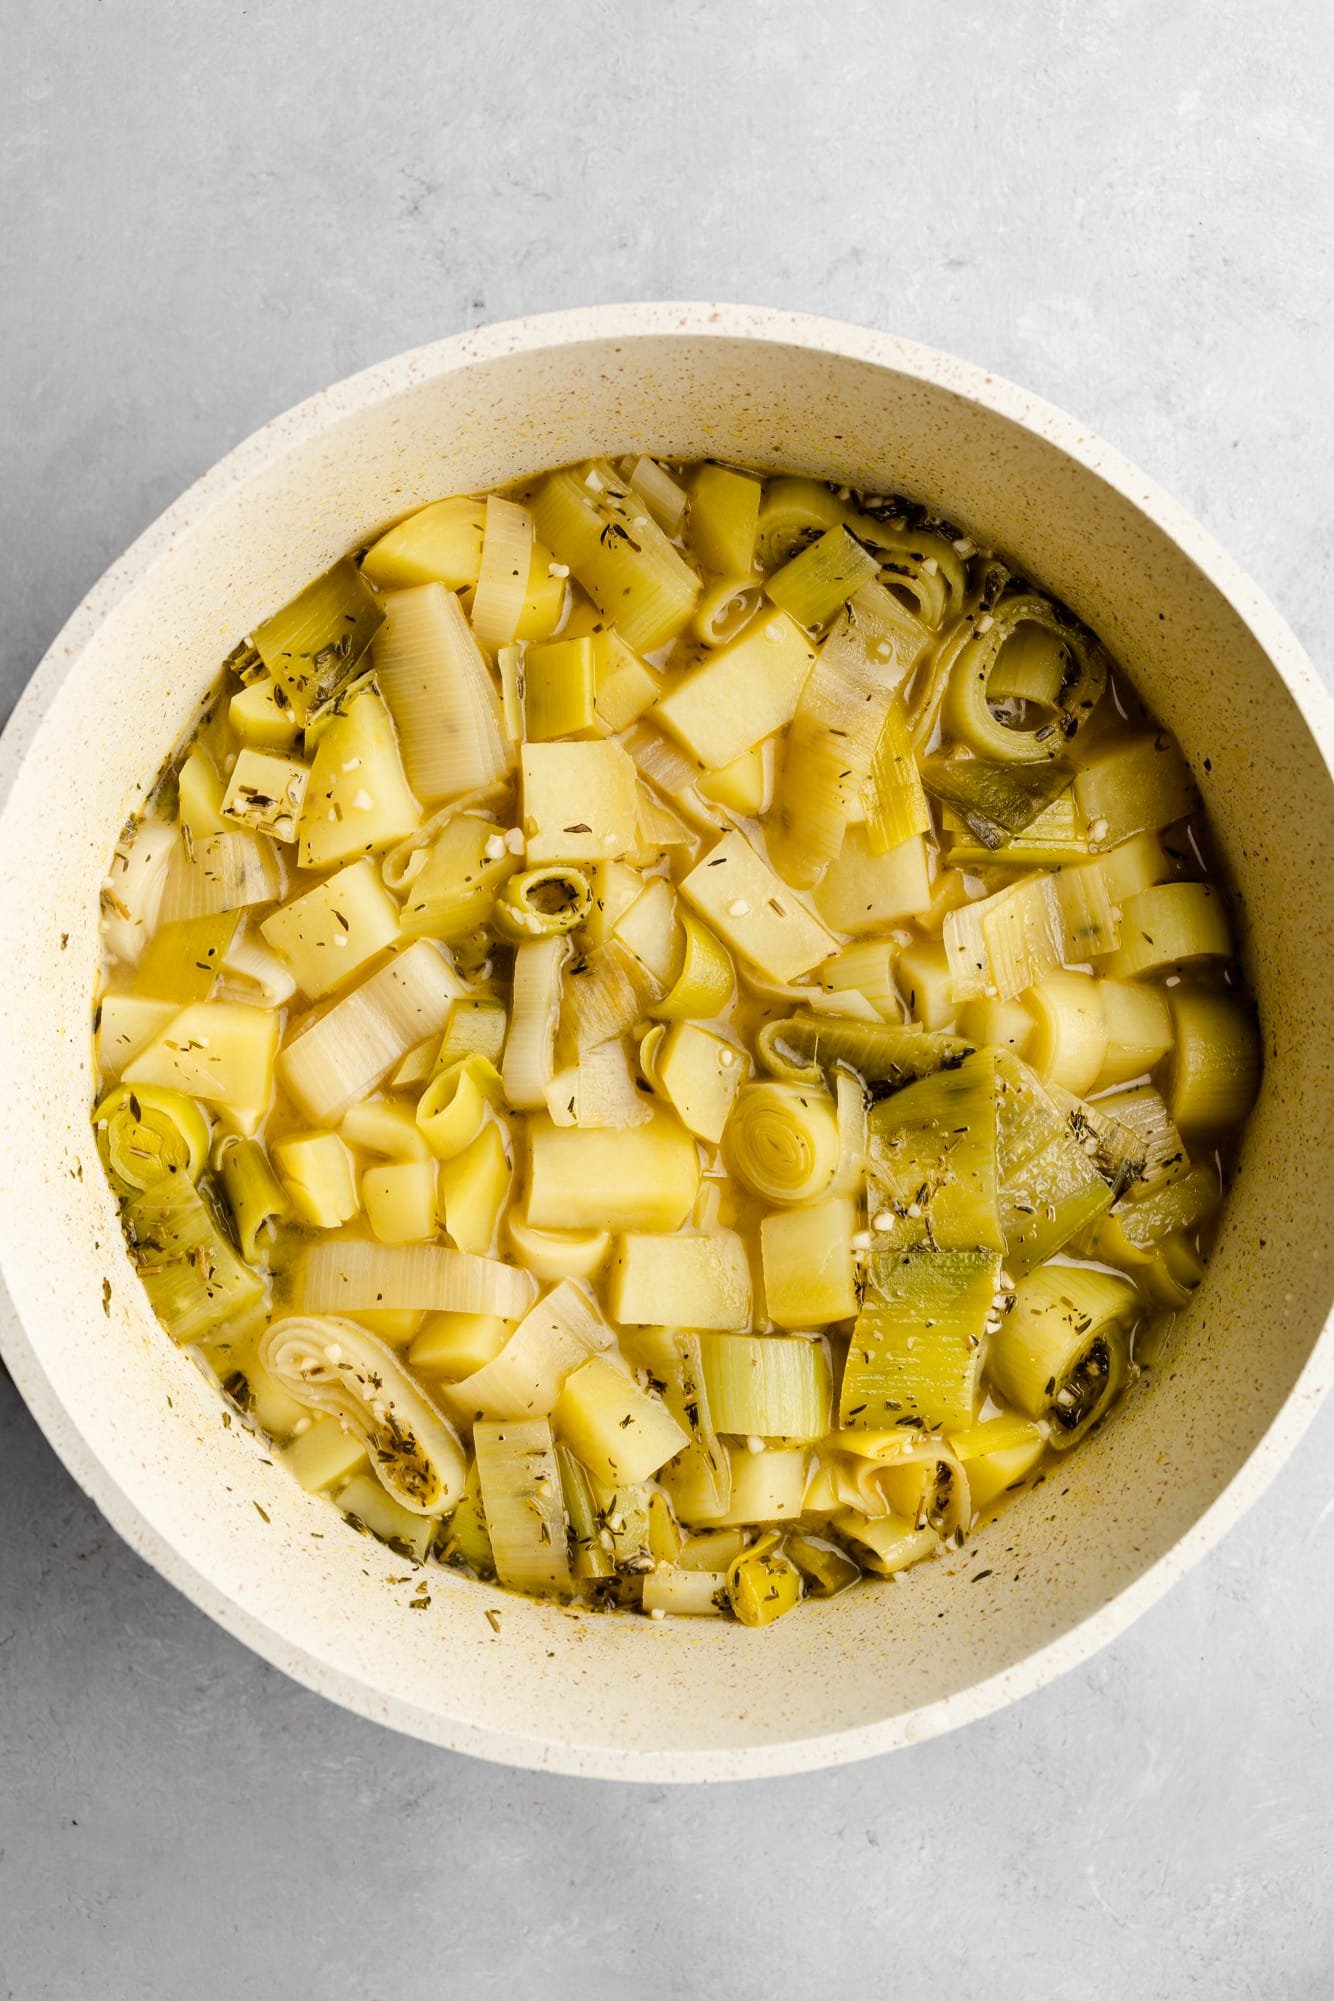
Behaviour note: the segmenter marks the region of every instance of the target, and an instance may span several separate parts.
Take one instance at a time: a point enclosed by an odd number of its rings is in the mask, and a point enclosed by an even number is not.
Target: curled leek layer
[[[691,912],[683,911],[684,952],[680,972],[664,998],[653,1007],[654,1016],[664,1020],[708,1018],[721,1013],[728,1005],[735,990],[735,973],[731,956],[712,932]]]
[[[819,1064],[792,1046],[784,1037],[788,1023],[782,1019],[772,1019],[765,1022],[755,1035],[756,1051],[760,1064],[775,1078],[786,1083],[819,1089],[823,1083],[823,1072]]]
[[[854,1071],[867,1083],[896,1086],[960,1062],[972,1052],[972,1045],[960,1037],[907,1024],[839,1018],[802,1008],[792,1015],[764,1024],[755,1041],[760,1061],[776,1075],[790,1079],[834,1074],[840,1066]]]
[[[1089,1267],[1043,1265],[1023,1279],[988,1352],[988,1369],[996,1391],[1028,1416],[1049,1420],[1049,1443],[1060,1451],[1078,1443],[1110,1408],[1127,1378],[1129,1333],[1139,1309],[1135,1289],[1126,1281]]]
[[[902,1433],[844,1433],[839,1437],[846,1450],[829,1462],[834,1493],[840,1505],[854,1508],[869,1519],[897,1516],[917,1529],[927,1528],[949,1539],[968,1529],[972,1513],[968,1477],[959,1456],[937,1437],[905,1446]]]
[[[733,639],[749,622],[761,604],[761,585],[758,580],[734,576],[719,579],[706,587],[696,607],[692,620],[692,632],[705,646],[718,647]]]
[[[838,1168],[840,1148],[836,1110],[827,1096],[809,1086],[764,1081],[742,1087],[725,1131],[724,1148],[731,1171],[754,1193],[773,1203],[792,1204],[812,1201],[829,1189]]]
[[[1040,763],[1058,757],[1092,712],[1106,685],[1106,664],[1094,641],[1060,622],[1046,600],[1023,592],[1001,600],[987,620],[979,620],[953,660],[943,702],[944,727],[979,756],[1003,762]],[[992,702],[1021,700],[1025,720],[1005,721],[993,711]],[[1008,647],[1018,647],[1023,657],[1011,674],[1001,662]],[[1017,686],[1030,691],[1021,698],[1007,692]],[[1059,676],[1053,667],[1059,656]]]
[[[503,1094],[502,1079],[488,1059],[474,1053],[460,1059],[438,1073],[428,1084],[416,1107],[416,1124],[433,1154],[440,1159],[454,1159],[478,1137],[487,1118],[488,1105],[499,1101]]]
[[[196,1182],[208,1156],[211,1126],[196,1102],[171,1088],[120,1085],[108,1092],[92,1115],[101,1153],[111,1173],[125,1190],[139,1192],[172,1175],[180,1174]]]
[[[297,1401],[313,1411],[338,1418],[364,1440],[375,1473],[390,1496],[411,1513],[432,1517],[450,1509],[463,1494],[467,1467],[466,1455],[452,1426],[415,1385],[390,1347],[351,1321],[335,1316],[290,1317],[274,1322],[260,1340],[259,1359]]]
[[[592,899],[590,884],[581,870],[559,864],[528,870],[509,878],[498,896],[492,915],[493,926],[502,936],[515,943],[533,938],[553,936],[570,931],[588,915]]]

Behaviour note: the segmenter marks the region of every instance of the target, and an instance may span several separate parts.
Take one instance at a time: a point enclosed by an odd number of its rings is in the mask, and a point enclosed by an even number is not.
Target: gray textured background
[[[600,299],[714,297],[824,311],[939,344],[1015,378],[1078,413],[1174,490],[1253,569],[1313,651],[1328,660],[1331,349],[1331,14],[1326,0],[912,5],[526,0],[380,6],[6,0],[13,52],[0,92],[4,201],[1,695],[7,710],[59,624],[111,557],[224,450],[275,411],[367,361],[480,321]],[[1327,1996],[1334,1990],[1334,1725],[1331,1698],[1334,1409],[1327,1409],[1269,1498],[1169,1600],[1080,1673],[966,1733],[846,1771],[743,1788],[662,1792],[511,1774],[416,1746],[332,1709],[248,1656],[121,1548],[58,1465],[0,1377],[0,1994],[20,2001],[387,1997],[821,1995],[850,1984],[878,1997],[960,1989],[996,1997]]]

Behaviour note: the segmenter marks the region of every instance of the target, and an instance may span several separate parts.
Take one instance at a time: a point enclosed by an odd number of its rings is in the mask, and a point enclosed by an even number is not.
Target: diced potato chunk
[[[665,1319],[688,1328],[730,1330],[748,1327],[751,1316],[751,1276],[743,1239],[731,1230],[717,1230],[698,1235],[627,1233],[620,1240],[612,1266],[608,1298],[611,1317],[623,1325],[654,1325]]]
[[[858,1214],[853,1199],[839,1196],[812,1205],[773,1212],[761,1223],[761,1242],[766,1306],[772,1319],[789,1328],[813,1329],[855,1315],[858,1309],[852,1242]]]
[[[596,1479],[612,1489],[635,1484],[648,1478],[690,1441],[660,1399],[642,1390],[625,1368],[605,1356],[593,1356],[568,1375],[553,1412],[555,1430]]]
[[[399,912],[394,900],[385,889],[373,864],[363,857],[277,910],[260,927],[266,941],[285,958],[301,989],[313,999],[326,994],[361,970],[370,960],[396,942],[399,932]]]
[[[748,1056],[723,1038],[689,1020],[672,1025],[654,1059],[654,1072],[660,1092],[667,1098],[688,1130],[712,1144],[719,1143],[736,1095],[751,1068]]]
[[[436,1164],[433,1159],[379,1164],[364,1171],[361,1180],[362,1202],[373,1234],[383,1243],[394,1244],[424,1241],[433,1237],[436,1230]]]
[[[792,980],[834,954],[838,942],[792,890],[771,870],[741,833],[734,831],[724,835],[680,885],[681,893],[729,945],[770,980],[782,983]]]
[[[664,987],[670,985],[682,956],[682,942],[675,912],[676,898],[670,883],[656,876],[646,884],[641,893],[614,925],[614,934]]]
[[[345,1142],[333,1132],[294,1135],[273,1145],[273,1160],[295,1210],[301,1220],[315,1228],[332,1229],[351,1219],[358,1212],[359,1204],[354,1157]]]
[[[529,864],[551,861],[610,861],[636,848],[638,836],[636,766],[620,745],[609,742],[525,743],[522,753],[523,814]]]
[[[330,720],[319,736],[305,804],[298,826],[300,867],[322,870],[389,847],[415,830],[420,821],[419,805],[407,784],[392,723],[379,691],[369,683],[347,701],[345,709]]]
[[[836,930],[859,934],[925,911],[932,900],[925,839],[917,834],[882,855],[872,854],[865,826],[854,823],[847,828],[841,852],[828,869],[814,899],[822,917]]]
[[[816,655],[804,630],[784,612],[779,611],[754,621],[742,634],[673,683],[656,708],[654,717],[704,765],[712,769],[730,764],[791,721]]]
[[[531,1165],[527,1220],[539,1230],[583,1232],[613,1229],[672,1231],[679,1228],[691,1211],[698,1191],[700,1173],[696,1141],[664,1107],[642,1126],[622,1129],[561,1128],[540,1114],[528,1121]]]
[[[238,691],[229,702],[228,717],[232,727],[247,745],[260,749],[282,753],[291,749],[299,730],[298,721],[281,688],[273,680],[261,679]]]
[[[278,1038],[278,1015],[271,1010],[221,1000],[190,1004],[175,1015],[121,1072],[125,1083],[154,1084],[182,1091],[185,1095],[225,1106],[242,1131],[254,1132],[270,1103]]]
[[[594,704],[597,721],[613,734],[629,728],[661,694],[663,687],[662,677],[649,667],[611,630],[601,636],[601,653]]]

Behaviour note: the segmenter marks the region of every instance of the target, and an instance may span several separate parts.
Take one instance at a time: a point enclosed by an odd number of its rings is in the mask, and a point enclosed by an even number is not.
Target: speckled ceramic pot
[[[12,1310],[3,1315],[4,1358],[57,1453],[133,1548],[229,1630],[320,1693],[421,1738],[504,1762],[619,1778],[695,1780],[771,1774],[865,1757],[964,1723],[1039,1686],[1114,1636],[1207,1549],[1275,1475],[1329,1380],[1334,1135],[1328,1078],[1334,1041],[1331,705],[1291,634],[1246,578],[1170,500],[1072,420],[970,366],[878,334],[817,319],[705,305],[583,310],[476,332],[404,356],[326,391],[245,442],[150,529],[78,609],[39,670],[3,741],[0,918],[8,962],[0,1089],[0,1241]],[[115,835],[236,638],[346,548],[416,504],[585,456],[635,448],[683,459],[711,455],[924,496],[1064,597],[1101,633],[1190,756],[1238,889],[1269,1066],[1216,1255],[1166,1365],[1072,1461],[1065,1484],[1029,1495],[964,1553],[754,1632],[726,1622],[609,1620],[528,1603],[440,1571],[421,1612],[399,1558],[346,1532],[223,1417],[219,1396],[157,1327],[129,1267],[87,1122],[99,890]]]

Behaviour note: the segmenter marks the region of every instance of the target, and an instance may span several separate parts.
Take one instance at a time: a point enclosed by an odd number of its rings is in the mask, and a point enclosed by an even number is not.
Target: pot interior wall
[[[671,1760],[694,1751],[780,1744],[905,1717],[990,1680],[1074,1629],[1147,1571],[1215,1501],[1284,1403],[1325,1319],[1334,1170],[1327,1106],[1334,986],[1328,976],[1334,888],[1326,861],[1331,781],[1298,710],[1242,620],[1180,550],[1126,498],[1046,441],[948,386],[813,348],[692,332],[579,342],[474,361],[392,366],[378,392],[332,391],[323,412],[239,453],[88,640],[36,731],[4,816],[0,879],[10,971],[0,1113],[6,1273],[48,1393],[35,1396],[57,1448],[163,1568],[274,1660],[386,1719],[466,1748],[568,1764],[613,1745]],[[239,635],[346,547],[419,502],[584,456],[633,448],[803,469],[869,488],[928,497],[979,539],[1013,553],[1102,633],[1196,765],[1245,915],[1268,1052],[1267,1076],[1216,1258],[1162,1370],[1137,1388],[1114,1425],[961,1555],[754,1634],[733,1625],[600,1620],[528,1604],[434,1573],[429,1611],[410,1610],[403,1565],[290,1484],[222,1414],[218,1397],[152,1322],[129,1269],[87,1127],[97,894],[115,832]],[[97,1460],[125,1500],[114,1505]],[[15,1349],[20,1382],[36,1374]]]

